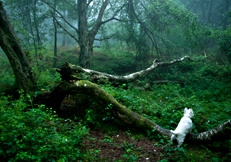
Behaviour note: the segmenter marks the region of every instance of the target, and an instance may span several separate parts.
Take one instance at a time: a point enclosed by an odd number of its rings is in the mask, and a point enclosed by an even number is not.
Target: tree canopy
[[[205,3],[204,1],[194,1],[192,0],[185,2],[179,0],[174,2],[169,0],[165,1],[158,0],[154,1],[145,0],[141,2],[132,0],[126,1],[102,1],[98,2],[92,1],[61,1],[57,0],[53,2],[42,0],[25,1],[21,2],[12,0],[6,2],[8,9],[15,8],[17,10],[11,10],[11,15],[17,29],[20,33],[24,43],[29,49],[29,45],[33,46],[36,57],[41,57],[40,47],[45,46],[53,40],[53,35],[58,33],[56,40],[59,44],[65,45],[67,42],[78,46],[79,50],[79,56],[75,63],[79,63],[82,67],[91,68],[93,63],[92,56],[94,48],[104,45],[108,45],[115,42],[125,43],[128,47],[135,50],[137,63],[142,64],[147,61],[150,56],[153,52],[158,54],[159,58],[164,58],[168,55],[179,55],[179,52],[188,54],[205,52],[215,46],[214,44],[219,43],[222,50],[227,57],[226,47],[218,39],[226,39],[220,29],[229,30],[229,0],[219,2],[211,0]],[[58,25],[58,30],[54,33],[54,27],[53,23]]]

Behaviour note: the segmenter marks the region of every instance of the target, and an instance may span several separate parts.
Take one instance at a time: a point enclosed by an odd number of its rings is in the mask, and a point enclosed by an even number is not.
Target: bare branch
[[[101,23],[104,12],[110,0],[105,0],[101,7],[96,21],[93,27],[92,28],[89,33],[91,35],[95,35],[98,31],[100,27],[102,24]]]
[[[157,62],[157,60],[154,60],[152,65],[148,68],[144,70],[139,71],[128,75],[122,76],[118,76],[100,72],[88,69],[85,69],[79,66],[76,66],[69,63],[67,63],[64,65],[63,65],[61,69],[57,69],[57,73],[58,71],[60,73],[63,80],[69,80],[67,81],[74,80],[80,80],[85,79],[90,80],[94,82],[100,81],[104,82],[108,80],[114,82],[129,82],[133,81],[139,77],[143,76],[149,73],[158,67],[164,66],[168,66],[174,64],[178,62],[181,62],[187,59],[190,60],[192,59],[188,56],[181,57],[183,58],[173,60],[169,62]]]
[[[64,28],[58,20],[54,17],[57,24],[70,36],[75,40],[77,40],[75,41],[79,43],[79,40],[65,28]]]
[[[132,11],[135,17],[138,22],[145,30],[145,32],[148,36],[155,48],[158,53],[161,52],[157,45],[156,40],[153,36],[157,37],[158,38],[164,43],[166,47],[168,47],[164,39],[158,35],[153,33],[145,24],[144,22],[140,20],[134,9],[133,4],[133,0],[130,0],[130,2],[132,6]],[[145,6],[144,7],[143,3],[140,4],[145,8],[143,9],[147,10]]]
[[[53,10],[59,14],[60,18],[62,18],[66,24],[66,23],[78,33],[78,29],[68,22],[64,17],[56,8],[54,8],[50,3],[46,2],[46,1],[42,0],[42,2],[43,2],[48,5],[50,8],[52,8]],[[64,27],[61,28],[64,29]],[[65,31],[68,31],[65,29]],[[68,32],[68,34],[70,33]],[[60,24],[60,23],[59,23]],[[59,26],[60,26],[60,25]]]
[[[111,18],[108,19],[104,21],[102,21],[103,14],[105,10],[107,5],[108,5],[109,1],[110,0],[106,0],[102,6],[101,7],[98,18],[97,19],[94,26],[93,27],[90,32],[90,34],[96,34],[96,33],[101,26],[102,25],[108,22],[114,20],[121,21],[123,21],[115,17],[125,6],[127,4],[123,4],[119,9],[115,11]]]
[[[93,40],[102,41],[109,39],[110,39],[114,36],[116,35],[114,34],[111,35],[111,36],[100,38],[102,39],[96,38]]]
[[[102,22],[101,21],[101,25],[113,20],[120,21],[121,22],[125,22],[123,20],[113,17],[111,18],[106,20]]]
[[[139,71],[125,76],[117,76],[100,72],[92,70],[87,69],[83,69],[85,72],[93,74],[97,74],[99,78],[104,77],[102,78],[107,78],[109,80],[122,81],[120,82],[128,81],[132,81],[138,78],[139,77],[140,77],[149,73],[158,67],[171,65],[175,63],[180,62],[187,59],[191,60],[192,59],[188,56],[185,56],[179,59],[176,59],[169,62],[158,62],[155,60],[154,60],[152,65],[148,68],[144,70]]]
[[[100,23],[102,24],[106,23],[112,20],[123,21],[117,18],[114,17],[127,5],[126,3],[122,5],[121,8],[120,8],[114,12],[114,15],[110,18]]]

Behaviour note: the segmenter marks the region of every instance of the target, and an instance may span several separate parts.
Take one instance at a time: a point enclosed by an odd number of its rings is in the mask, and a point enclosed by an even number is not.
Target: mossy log
[[[82,93],[87,94],[92,98],[102,103],[106,107],[107,105],[111,105],[112,109],[111,109],[113,116],[122,122],[133,127],[138,128],[149,130],[153,130],[154,129],[163,135],[171,136],[170,135],[170,130],[165,129],[157,125],[157,124],[150,120],[134,112],[118,102],[117,100],[102,88],[98,85],[89,81],[85,80],[77,80],[79,81],[72,82],[64,81],[59,84],[51,94],[51,96],[49,100],[50,101],[48,105],[46,106],[52,107],[55,111],[59,112],[61,104],[66,95],[68,94],[72,95]]]
[[[128,108],[121,104],[112,96],[102,88],[98,85],[89,81],[85,80],[79,80],[74,82],[62,81],[52,93],[49,100],[51,105],[48,105],[57,111],[59,111],[62,102],[66,94],[72,94],[83,93],[88,95],[96,100],[102,102],[105,107],[110,104],[112,108],[112,113],[115,118],[124,123],[128,125],[136,128],[140,128],[142,130],[154,130],[162,135],[167,136],[171,136],[170,130],[165,129],[154,122],[134,112]],[[186,138],[185,142],[193,142],[193,143],[197,142],[202,143],[211,142],[219,140],[229,139],[231,132],[231,120],[228,121],[217,127],[208,131],[201,133],[193,134],[189,134]]]

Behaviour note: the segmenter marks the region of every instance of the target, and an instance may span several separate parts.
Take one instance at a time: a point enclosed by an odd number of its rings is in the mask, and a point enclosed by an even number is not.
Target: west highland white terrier
[[[191,133],[192,127],[193,126],[191,118],[194,116],[193,110],[191,109],[185,108],[184,111],[184,116],[183,116],[178,124],[177,128],[173,131],[172,129],[171,131],[172,135],[171,138],[172,142],[175,138],[176,139],[178,143],[178,147],[180,147],[183,143],[185,138],[188,133]]]

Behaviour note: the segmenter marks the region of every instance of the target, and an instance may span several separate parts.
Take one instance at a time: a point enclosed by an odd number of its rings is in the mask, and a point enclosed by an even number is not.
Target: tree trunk
[[[54,48],[53,52],[54,51],[53,66],[53,68],[56,68],[57,66],[57,26],[55,21],[53,18],[54,30],[54,45],[53,50]],[[54,14],[53,15],[54,17]]]
[[[56,4],[56,0],[54,2],[54,8],[55,8],[52,13],[51,13],[53,18],[54,32],[54,48],[53,46],[54,50],[54,54],[53,63],[53,68],[56,68],[57,66],[57,25],[55,21],[55,14]]]
[[[90,68],[91,66],[91,56],[93,51],[90,49],[88,49],[93,47],[93,44],[89,41],[88,32],[87,14],[87,0],[78,0],[78,17],[79,15],[78,24],[78,28],[79,44],[80,48],[79,61],[80,66],[86,68]],[[92,45],[92,47],[89,46]]]
[[[209,2],[208,16],[208,18],[207,23],[210,24],[214,23],[212,22],[211,19],[212,15],[211,17],[213,11],[214,1],[212,0]]]
[[[103,15],[106,8],[109,3],[109,0],[105,0],[102,4],[101,8],[99,9],[99,13],[95,22],[91,29],[89,29],[88,25],[87,10],[89,3],[88,5],[87,0],[78,0],[78,18],[79,16],[78,23],[78,41],[80,48],[79,62],[81,67],[86,68],[91,68],[92,61],[93,47],[94,40],[96,35],[98,31],[102,25],[103,24],[111,20],[112,20],[112,18],[106,21],[102,21]]]
[[[62,47],[66,46],[66,33],[64,29],[62,32]],[[66,8],[63,12],[63,16],[66,20],[67,18],[67,12]],[[66,23],[65,24],[64,22],[63,27],[66,28]],[[54,14],[55,14],[56,8],[53,8],[54,12]],[[56,20],[56,16],[55,15],[55,20]],[[57,3],[57,2],[56,1],[56,3]]]
[[[22,89],[27,93],[34,91],[36,84],[35,78],[28,60],[25,54],[22,50],[20,46],[19,41],[16,35],[13,30],[12,26],[10,24],[5,10],[4,10],[2,2],[0,2],[0,39],[1,37],[0,45],[3,50],[6,54],[13,69],[15,75],[16,83],[17,84],[15,84],[17,88]]]
[[[224,8],[224,11],[222,15],[225,14],[225,18],[224,16],[222,23],[223,27],[223,30],[226,30],[228,25],[229,15],[230,15],[229,12],[230,8],[230,4],[229,0],[225,0],[222,4],[224,3],[223,7],[224,6],[223,10]]]
[[[110,1],[111,0],[108,0],[102,1],[102,4],[99,10],[98,14],[95,18],[96,18],[93,24],[89,25],[88,23],[88,19],[87,15],[89,6],[91,1],[83,0],[77,0],[78,22],[78,28],[77,28],[67,21],[65,17],[61,13],[48,3],[44,1],[43,2],[47,4],[50,7],[55,10],[64,21],[64,22],[76,31],[78,35],[78,37],[77,37],[72,34],[56,19],[56,23],[69,35],[74,39],[76,40],[79,45],[80,49],[79,58],[79,65],[84,68],[91,68],[92,60],[93,49],[93,45],[95,38],[96,35],[102,25],[110,21],[114,20],[118,20],[119,19],[115,17],[119,12],[125,5],[124,3],[121,8],[120,8],[112,14],[112,17],[106,20],[103,20],[103,16],[106,9]],[[93,19],[91,18],[93,17],[89,18],[89,19]]]
[[[89,37],[87,40],[87,35],[85,38],[81,39],[79,39],[80,46],[79,61],[80,66],[86,68],[91,68],[92,64],[93,47],[93,39],[92,41]]]

